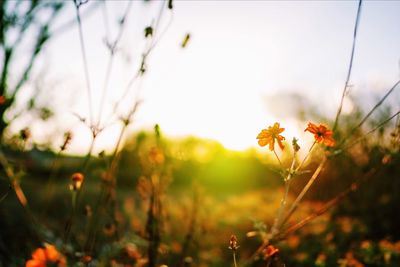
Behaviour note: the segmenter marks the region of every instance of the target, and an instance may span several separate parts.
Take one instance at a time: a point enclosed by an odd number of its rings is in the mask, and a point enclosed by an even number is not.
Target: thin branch
[[[348,148],[351,147],[365,138],[366,138],[366,136],[374,132],[385,125],[387,123],[400,114],[400,110],[398,111],[387,119],[383,121],[378,125],[374,128],[357,139],[353,142],[343,147],[343,150]]]
[[[365,122],[373,113],[386,99],[396,88],[400,83],[400,80],[398,80],[388,91],[377,103],[369,112],[360,122],[360,123],[351,130],[350,135],[352,134],[365,123]]]
[[[343,90],[339,107],[336,116],[333,128],[334,132],[338,124],[340,115],[342,110],[344,99],[348,91],[349,83],[350,78],[352,69],[354,54],[356,42],[357,33],[359,22],[361,11],[362,4],[362,0],[360,0],[358,6],[355,25],[354,27],[353,40],[352,48],[349,65],[347,76]]]
[[[360,180],[353,183],[345,190],[329,201],[321,208],[319,210],[305,218],[299,222],[287,228],[283,234],[279,236],[280,241],[281,240],[285,239],[288,235],[296,231],[301,228],[314,219],[323,214],[331,208],[338,204],[341,201],[351,193],[356,191],[359,188],[360,184],[364,182],[372,176],[377,173],[378,169],[372,169],[361,178]]]
[[[316,142],[315,140],[309,149],[308,153],[307,154],[303,159],[301,163],[299,165],[295,170],[295,172],[299,171],[307,159],[311,153],[312,150],[315,146]]]
[[[160,34],[156,40],[154,36],[152,39],[147,45],[147,47],[144,51],[141,64],[138,70],[134,76],[130,79],[121,96],[114,105],[113,112],[107,121],[111,120],[113,114],[117,113],[119,107],[128,94],[133,85],[138,81],[140,77],[142,77],[144,73],[142,68],[146,65],[146,61],[156,46],[162,38],[169,28],[172,22],[173,18],[173,13],[171,13],[170,19],[167,25]],[[153,33],[155,35],[159,31],[160,23],[162,16],[164,8],[165,3],[161,3],[160,10],[158,15]]]
[[[288,173],[286,178],[284,179],[285,183],[285,192],[280,205],[276,218],[275,217],[274,223],[271,229],[271,235],[272,237],[276,234],[278,233],[284,210],[286,204],[289,191],[291,178],[293,173],[296,160],[296,151],[294,151],[294,153],[291,165]]]
[[[275,150],[275,148],[273,151],[275,156],[276,156],[277,159],[281,167],[283,168],[283,165],[280,159]]]
[[[108,43],[108,39],[107,42],[107,46],[109,49],[109,58],[106,72],[103,90],[102,92],[100,106],[98,116],[97,126],[101,125],[101,121],[102,113],[104,108],[106,94],[108,87],[111,74],[112,67],[115,56],[116,48],[122,36],[123,32],[125,28],[127,18],[133,3],[134,2],[130,1],[127,7],[124,15],[122,19],[121,18],[121,22],[118,34],[116,38],[113,43]],[[108,23],[108,19],[107,14],[105,8],[104,9],[104,15],[107,33],[107,36],[109,36]],[[105,6],[105,1],[104,4]]]
[[[57,28],[56,28],[51,32],[53,37],[56,36],[60,35],[72,28],[74,25],[75,27],[76,19],[74,18],[64,24],[63,24]],[[100,6],[101,1],[92,1],[93,5],[92,3],[91,8],[88,8],[82,11],[81,14],[81,19],[83,20],[91,15],[95,13],[96,9]]]
[[[91,126],[93,123],[93,111],[91,90],[91,86],[89,74],[87,57],[85,47],[81,18],[80,13],[80,3],[76,0],[74,0],[76,8],[76,18],[78,22],[78,28],[79,32],[80,44],[84,69],[85,78],[86,82],[86,86],[88,97],[89,112],[90,124]]]
[[[326,162],[327,158],[325,156],[324,158],[319,165],[310,179],[299,195],[297,197],[291,206],[288,213],[283,220],[281,226],[283,227],[285,224],[287,222],[298,206],[299,203],[307,192],[318,176],[322,170],[323,167]]]

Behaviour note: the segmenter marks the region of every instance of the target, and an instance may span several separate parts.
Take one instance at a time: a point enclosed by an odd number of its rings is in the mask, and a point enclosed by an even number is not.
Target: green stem
[[[283,197],[281,201],[280,207],[278,211],[277,217],[275,218],[273,226],[271,229],[271,238],[272,238],[278,233],[279,229],[279,227],[283,214],[284,207],[286,206],[287,199],[290,186],[290,181],[292,176],[295,163],[296,153],[295,151],[294,153],[290,169],[289,168],[289,172],[284,180],[285,184],[285,192]]]
[[[283,165],[280,159],[275,150],[275,148],[273,151],[281,167],[283,167]]]
[[[234,251],[233,254],[234,267],[237,267],[236,254]]]
[[[281,226],[282,228],[294,212],[296,209],[299,203],[307,192],[320,173],[327,159],[326,156],[321,162],[308,182],[301,192],[297,197],[291,206],[288,213],[285,217],[282,222]]]
[[[311,152],[315,146],[316,142],[317,141],[314,141],[309,150],[307,154],[303,159],[302,161],[296,169],[295,171],[297,172],[303,165],[311,153]]]

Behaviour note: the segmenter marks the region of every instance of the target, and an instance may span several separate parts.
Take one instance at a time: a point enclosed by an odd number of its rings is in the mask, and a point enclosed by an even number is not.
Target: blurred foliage
[[[224,266],[233,259],[228,248],[231,234],[237,235],[239,245],[237,256],[240,266],[265,266],[265,261],[260,259],[251,263],[247,261],[261,243],[260,234],[269,231],[283,192],[283,182],[278,173],[272,155],[252,150],[241,152],[229,151],[217,142],[193,137],[182,139],[169,139],[163,135],[160,127],[156,125],[154,133],[140,132],[130,137],[118,156],[118,166],[116,170],[116,201],[114,209],[104,209],[105,213],[97,218],[98,234],[90,257],[83,252],[87,228],[96,212],[98,200],[107,184],[108,171],[113,161],[113,156],[103,152],[91,159],[82,189],[81,205],[75,218],[80,223],[72,226],[72,239],[66,244],[62,238],[65,224],[70,215],[71,205],[70,176],[84,164],[85,158],[55,154],[37,147],[24,151],[25,140],[21,134],[14,147],[2,147],[11,167],[18,176],[18,180],[28,199],[27,210],[18,204],[18,197],[11,191],[5,172],[1,171],[0,189],[1,195],[0,212],[1,217],[0,248],[0,266],[21,266],[43,239],[62,248],[70,263],[81,263],[87,260],[98,266],[142,266],[147,264],[146,258],[150,244],[149,234],[157,234],[160,238],[157,244],[157,262],[172,266]],[[362,116],[356,112],[344,118],[342,126],[335,134],[336,141],[345,140],[341,146],[349,149],[332,150],[329,162],[289,223],[295,223],[316,212],[328,201],[347,189],[354,182],[360,182],[358,189],[350,194],[332,210],[324,214],[290,235],[271,250],[278,249],[271,257],[271,266],[370,266],[400,266],[400,218],[398,214],[400,161],[399,148],[399,125],[392,123],[360,140],[360,138],[382,120],[354,131],[352,126]],[[149,205],[155,186],[159,192],[157,199],[161,205],[153,219],[157,222],[157,228],[149,233]],[[288,202],[292,202],[307,181],[309,174],[302,174],[293,179]],[[320,152],[317,148],[307,164],[306,169],[312,170],[316,168]],[[49,183],[50,176],[54,178],[53,183]],[[365,177],[373,169],[373,175]]]

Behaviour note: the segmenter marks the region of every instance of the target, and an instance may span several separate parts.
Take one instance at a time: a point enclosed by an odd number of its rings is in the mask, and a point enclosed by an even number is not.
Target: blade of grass
[[[375,168],[373,169],[372,169],[368,172],[358,181],[353,183],[345,190],[329,201],[321,208],[316,212],[310,215],[299,222],[287,228],[284,233],[280,236],[279,235],[279,240],[283,240],[284,239],[290,234],[298,230],[314,219],[323,214],[331,208],[336,205],[351,193],[356,191],[362,183],[366,182],[366,181],[378,172],[379,168]]]
[[[345,83],[342,93],[341,99],[338,110],[336,116],[333,128],[333,131],[335,131],[339,122],[339,118],[341,114],[342,109],[344,100],[345,97],[348,92],[349,82],[352,70],[356,41],[357,33],[359,22],[360,16],[361,14],[362,0],[360,0],[358,6],[358,8],[356,18],[353,35],[353,41],[351,54],[350,59],[349,66]]]

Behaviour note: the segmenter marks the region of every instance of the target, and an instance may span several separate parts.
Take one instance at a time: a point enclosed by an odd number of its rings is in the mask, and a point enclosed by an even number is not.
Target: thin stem
[[[62,150],[60,150],[56,155],[52,163],[52,165],[50,169],[50,174],[45,186],[46,190],[45,189],[46,194],[45,201],[46,199],[46,203],[45,206],[42,211],[42,216],[46,215],[47,212],[53,196],[54,190],[54,186],[53,181],[56,176],[57,172],[57,166],[58,160],[62,152]]]
[[[80,14],[80,5],[76,2],[75,1],[76,11],[76,16],[78,23],[79,34],[81,51],[83,60],[86,85],[88,97],[89,112],[90,120],[90,125],[94,124],[93,123],[93,111],[91,90],[91,86],[88,67],[87,57],[85,47],[82,25]]]
[[[23,191],[19,184],[16,180],[14,171],[10,165],[6,157],[0,148],[0,167],[2,167],[4,171],[8,181],[9,185],[9,190],[11,190],[14,192],[15,196],[25,213],[28,219],[34,226],[35,232],[40,239],[43,240],[42,232],[38,231],[39,227],[39,224],[30,209],[27,200]],[[5,197],[6,197],[8,193],[1,199],[2,202]]]
[[[299,195],[297,197],[291,206],[288,213],[283,220],[281,226],[283,227],[288,220],[294,212],[296,209],[299,203],[307,192],[316,179],[320,173],[323,167],[326,162],[327,158],[325,156],[324,158],[319,165],[310,179]]]
[[[305,218],[299,222],[287,228],[284,232],[279,238],[281,240],[285,238],[285,237],[301,228],[309,222],[319,216],[323,214],[341,201],[348,195],[353,192],[355,192],[359,188],[361,184],[365,182],[374,175],[378,173],[379,169],[380,168],[374,168],[369,171],[369,172],[365,174],[355,182],[351,184],[348,188],[340,193],[332,199],[325,204],[324,206],[314,213]]]
[[[85,248],[89,253],[93,250],[95,242],[98,229],[98,222],[97,218],[98,218],[100,213],[100,209],[105,207],[101,206],[101,205],[105,198],[105,194],[107,193],[105,186],[103,186],[99,197],[96,204],[95,210],[92,217],[92,221],[89,223],[89,227],[87,237],[86,236]],[[105,177],[108,179],[112,179],[114,171],[117,165],[118,159],[118,151],[124,135],[128,125],[124,124],[121,130],[116,144],[114,150],[111,160],[110,166],[107,171]],[[116,182],[115,180],[114,186],[116,186]]]
[[[234,267],[237,267],[236,254],[237,253],[233,252],[233,257]]]
[[[394,90],[400,83],[400,80],[398,80],[378,102],[369,112],[360,122],[360,123],[351,130],[350,135],[352,135],[356,130],[362,126],[365,122],[373,113],[386,99]]]
[[[150,56],[151,53],[165,34],[169,28],[172,22],[173,18],[173,12],[172,14],[169,21],[167,25],[158,37],[156,40],[154,36],[151,40],[150,40],[146,46],[148,46],[144,50],[142,61],[142,63],[137,72],[128,82],[122,95],[118,99],[114,105],[113,112],[107,120],[107,121],[111,120],[113,114],[117,112],[119,107],[124,99],[125,99],[129,92],[131,87],[135,84],[138,79],[143,76],[142,68],[145,63],[146,63],[146,59]],[[156,22],[153,33],[155,35],[159,32],[159,28],[161,20],[163,13],[165,3],[161,3],[160,9]]]
[[[102,92],[100,106],[98,115],[97,128],[101,124],[101,120],[105,102],[106,94],[108,87],[112,68],[115,56],[117,46],[122,36],[123,32],[125,28],[127,17],[130,11],[132,5],[132,1],[131,0],[128,4],[127,8],[123,17],[121,21],[121,23],[118,34],[116,38],[113,43],[108,43],[108,39],[107,42],[107,46],[109,50],[109,58],[107,66],[103,89]],[[108,22],[108,18],[107,13],[105,7],[104,10],[104,16],[106,27],[107,36],[109,36]],[[105,4],[107,2],[104,2],[104,6]]]
[[[382,122],[377,126],[357,139],[353,142],[343,147],[343,149],[347,149],[347,148],[351,147],[359,142],[365,138],[366,138],[366,136],[374,132],[385,125],[387,123],[400,114],[400,110],[398,111],[390,117]]]
[[[68,242],[73,223],[80,203],[80,198],[82,187],[84,186],[86,178],[82,182],[81,186],[77,192],[73,192],[72,209],[70,216],[67,221],[64,230],[64,242],[66,243]],[[87,172],[88,164],[90,160],[91,156],[94,146],[97,135],[93,134],[91,143],[89,149],[88,153],[86,154],[84,162],[82,168],[82,173],[85,177]]]
[[[0,203],[7,197],[10,191],[8,190],[0,199]],[[11,187],[10,186],[10,188],[11,188]]]
[[[273,151],[281,167],[283,167],[283,165],[280,159],[275,150],[275,148]]]
[[[359,22],[361,12],[362,0],[360,0],[358,6],[355,25],[354,27],[353,40],[352,49],[350,59],[347,76],[343,90],[339,107],[336,116],[333,128],[334,132],[338,124],[340,115],[342,110],[344,99],[347,93],[349,85],[349,82],[351,74],[354,56],[354,54],[356,42],[357,33]]]
[[[283,214],[284,209],[286,205],[289,190],[290,186],[290,182],[295,164],[296,152],[294,152],[294,153],[291,165],[288,173],[286,178],[284,179],[285,183],[285,192],[283,197],[281,201],[280,207],[278,211],[278,213],[274,221],[274,223],[271,229],[271,237],[275,236],[278,232],[279,231],[279,227]]]
[[[308,153],[307,154],[303,159],[302,161],[299,165],[295,170],[295,171],[299,171],[305,162],[307,158],[308,158],[311,153],[311,152],[314,147],[316,143],[316,142],[315,140],[309,149]]]

